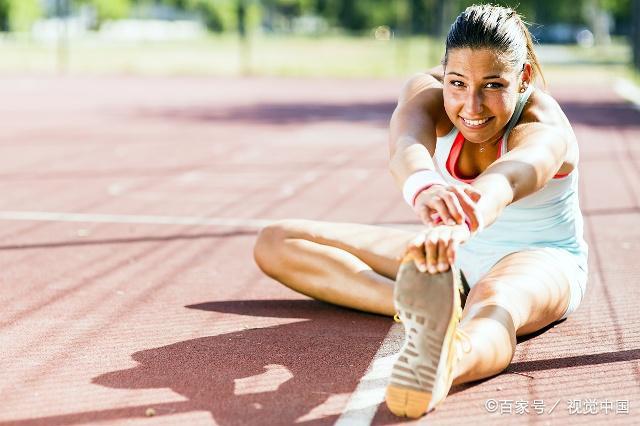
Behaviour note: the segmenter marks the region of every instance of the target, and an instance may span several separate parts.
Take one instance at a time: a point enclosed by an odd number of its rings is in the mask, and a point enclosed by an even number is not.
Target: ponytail
[[[534,48],[533,38],[527,26],[520,16],[517,13],[515,18],[519,25],[523,33],[526,40],[527,60],[532,66],[532,81],[535,81],[538,76],[541,79],[544,87],[546,88],[546,80],[542,71],[541,66]]]

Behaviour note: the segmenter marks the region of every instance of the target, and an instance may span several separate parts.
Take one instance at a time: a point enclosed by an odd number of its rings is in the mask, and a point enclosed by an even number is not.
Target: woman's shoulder
[[[422,101],[435,99],[439,98],[442,99],[442,84],[436,77],[429,73],[421,72],[413,75],[406,81],[401,91],[399,98],[399,103],[406,103],[414,101],[417,98],[422,100]]]
[[[436,129],[438,136],[448,133],[451,129],[452,124],[449,120],[444,107],[443,88],[442,83],[434,69],[430,71],[417,73],[409,78],[402,89],[398,101],[398,105],[410,106],[414,109],[420,110],[429,115],[436,125]]]
[[[531,94],[523,110],[519,123],[540,123],[556,127],[560,130],[566,131],[571,129],[569,122],[560,105],[552,95],[542,89],[536,88]]]
[[[517,144],[518,134],[526,134],[526,131],[520,132],[518,127],[523,129],[532,123],[539,123],[554,133],[563,135],[567,143],[567,152],[565,158],[565,162],[560,170],[561,173],[568,173],[577,165],[578,157],[578,152],[577,141],[571,125],[562,108],[555,98],[547,92],[540,89],[536,89],[531,94],[523,110],[522,115],[512,134],[515,136],[509,140],[509,144],[513,143]]]

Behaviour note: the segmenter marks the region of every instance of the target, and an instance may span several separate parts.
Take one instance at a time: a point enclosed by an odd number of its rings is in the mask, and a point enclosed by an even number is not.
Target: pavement
[[[0,164],[0,307],[0,426],[105,424],[229,425],[346,424],[637,424],[640,418],[640,327],[637,322],[640,237],[640,112],[615,93],[611,79],[583,80],[577,77],[549,87],[568,115],[581,145],[580,194],[590,252],[590,274],[586,299],[569,319],[519,341],[512,364],[505,372],[490,379],[454,387],[446,402],[433,413],[417,421],[404,421],[391,415],[381,402],[390,363],[402,340],[402,328],[388,318],[361,313],[310,300],[265,277],[253,262],[252,249],[258,229],[273,220],[290,217],[387,225],[412,223],[415,219],[395,188],[387,168],[387,123],[403,81],[262,78],[6,77],[0,81],[2,129]]]

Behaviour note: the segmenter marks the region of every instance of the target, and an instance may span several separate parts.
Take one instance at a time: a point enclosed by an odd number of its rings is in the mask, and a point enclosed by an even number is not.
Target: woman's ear
[[[522,70],[520,84],[520,92],[524,92],[527,88],[532,82],[532,67],[530,63],[529,62],[525,62]]]

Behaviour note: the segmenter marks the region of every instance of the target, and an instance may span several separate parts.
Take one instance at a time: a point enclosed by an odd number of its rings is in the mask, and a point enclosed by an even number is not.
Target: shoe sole
[[[446,364],[453,339],[457,319],[455,315],[456,304],[459,299],[459,273],[451,269],[446,272],[435,274],[422,273],[418,271],[412,259],[404,259],[399,270],[394,291],[394,301],[400,318],[405,328],[405,341],[398,358],[393,367],[385,398],[387,405],[391,412],[398,416],[417,418],[434,409],[432,402],[435,386],[438,381],[437,368],[447,368]]]

